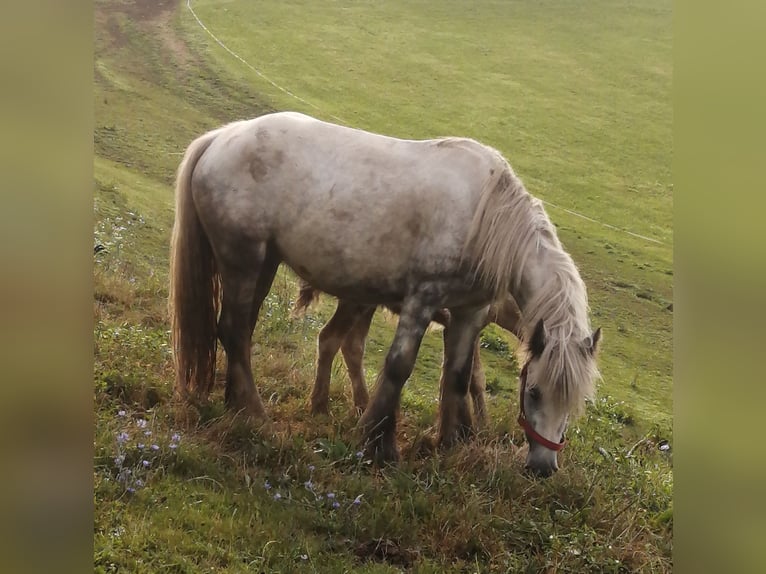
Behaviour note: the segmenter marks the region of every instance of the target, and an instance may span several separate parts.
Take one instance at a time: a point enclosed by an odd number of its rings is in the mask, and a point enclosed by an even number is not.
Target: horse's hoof
[[[325,415],[329,414],[329,408],[327,402],[322,404],[314,405],[312,403],[311,410],[311,414],[314,416]]]
[[[368,456],[376,466],[383,466],[387,464],[397,464],[400,459],[399,449],[395,445],[382,445],[368,445],[366,452]]]
[[[475,429],[472,427],[464,425],[459,425],[458,427],[454,428],[447,432],[440,432],[437,438],[436,442],[440,448],[446,449],[451,448],[457,444],[465,442],[472,438],[475,434]]]
[[[360,442],[367,458],[371,459],[378,467],[388,463],[397,463],[400,459],[400,454],[396,442],[395,435],[392,433],[379,434],[373,436],[365,435]]]

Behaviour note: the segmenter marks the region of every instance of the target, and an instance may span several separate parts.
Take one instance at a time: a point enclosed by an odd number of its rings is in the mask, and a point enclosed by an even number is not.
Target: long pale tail
[[[169,310],[171,321],[172,345],[176,376],[176,392],[185,398],[202,398],[208,394],[214,384],[217,344],[217,322],[220,305],[221,283],[212,249],[198,217],[191,193],[192,174],[198,161],[221,130],[214,130],[198,138],[189,145],[177,172],[175,198],[176,210],[171,242]]]

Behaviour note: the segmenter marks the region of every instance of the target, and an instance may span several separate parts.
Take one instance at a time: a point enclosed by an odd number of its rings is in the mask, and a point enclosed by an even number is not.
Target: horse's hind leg
[[[349,303],[339,299],[335,314],[319,333],[317,345],[317,365],[315,382],[311,397],[311,411],[315,414],[328,412],[329,394],[330,381],[333,361],[344,340],[352,328],[359,314],[366,306]]]
[[[258,289],[259,277],[266,259],[266,245],[261,245],[248,260],[239,261],[235,264],[221,263],[221,274],[223,290],[223,298],[218,327],[219,338],[225,350],[227,361],[225,400],[227,407],[236,411],[243,411],[247,414],[260,419],[267,419],[265,409],[253,381],[250,356],[251,340],[254,324],[251,317]]]
[[[442,376],[438,443],[444,446],[450,446],[458,440],[468,437],[474,431],[468,396],[471,381],[476,343],[480,331],[484,325],[486,309],[478,311],[474,309],[453,311],[451,317],[450,324],[445,333],[445,355]]]
[[[352,385],[352,394],[355,407],[359,414],[365,410],[369,401],[369,396],[365,381],[363,362],[366,340],[372,319],[376,310],[376,306],[370,306],[359,314],[352,328],[343,341],[341,349]]]

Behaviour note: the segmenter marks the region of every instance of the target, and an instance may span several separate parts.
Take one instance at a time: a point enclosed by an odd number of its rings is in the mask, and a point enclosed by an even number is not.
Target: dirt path
[[[182,0],[133,0],[125,2],[98,2],[95,7],[95,17],[96,25],[106,32],[107,37],[103,38],[111,48],[121,48],[127,44],[128,39],[118,24],[118,18],[121,14],[161,41],[163,51],[180,65],[184,67],[197,59],[173,26],[173,20],[177,10],[185,9],[182,5]]]

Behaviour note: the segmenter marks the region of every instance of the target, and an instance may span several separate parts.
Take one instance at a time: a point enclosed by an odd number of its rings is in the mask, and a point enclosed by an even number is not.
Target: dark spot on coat
[[[255,156],[250,160],[249,169],[251,175],[253,179],[257,181],[263,179],[267,175],[269,171],[269,167],[263,160],[260,156]]]
[[[415,237],[419,236],[421,231],[421,222],[419,217],[413,217],[407,221],[406,225],[409,232]]]
[[[340,222],[345,222],[353,220],[354,216],[352,212],[342,209],[338,209],[332,208],[330,212],[334,220]]]
[[[269,151],[265,151],[259,148],[250,160],[249,169],[251,175],[255,181],[264,179],[271,171],[280,167],[284,160],[284,154],[281,150]]]

